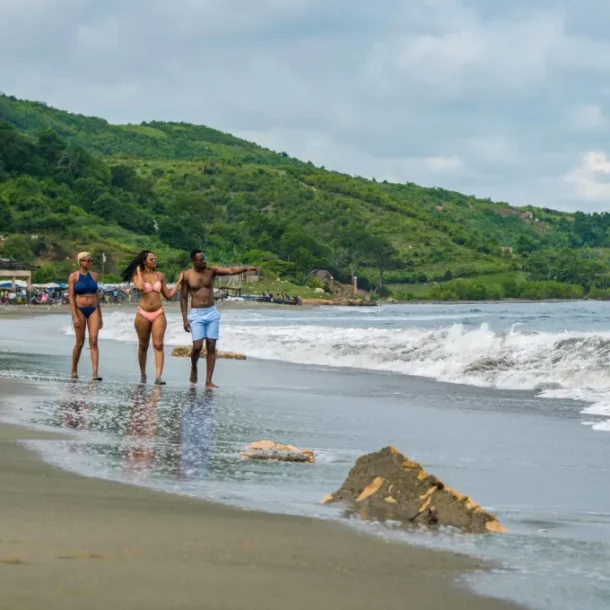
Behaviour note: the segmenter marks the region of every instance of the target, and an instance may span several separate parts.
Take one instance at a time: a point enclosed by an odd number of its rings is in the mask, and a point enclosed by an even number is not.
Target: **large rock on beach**
[[[378,452],[365,455],[358,459],[339,490],[325,497],[321,502],[328,503],[344,502],[354,506],[364,516],[378,516],[424,526],[452,526],[471,533],[501,533],[506,531],[495,516],[484,510],[470,498],[448,487],[435,476],[427,473],[419,463],[412,461],[393,447],[386,447]]]
[[[291,445],[285,445],[266,440],[252,443],[245,448],[240,454],[241,458],[253,460],[265,460],[295,462],[304,462],[313,463],[315,459],[313,451],[306,449],[299,449]]]
[[[192,349],[190,346],[179,346],[173,348],[172,352],[172,356],[177,357],[191,357]],[[220,358],[238,360],[246,360],[246,356],[244,354],[229,352],[225,352],[217,351],[217,357]],[[206,350],[204,349],[201,353],[200,357],[202,358],[206,357]]]

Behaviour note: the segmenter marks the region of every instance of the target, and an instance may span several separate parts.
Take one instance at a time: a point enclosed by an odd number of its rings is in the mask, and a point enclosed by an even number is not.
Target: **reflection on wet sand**
[[[198,395],[196,388],[190,389],[184,405],[184,394],[167,394],[159,407],[161,388],[157,386],[148,394],[143,386],[139,386],[133,396],[129,424],[123,439],[125,448],[123,456],[123,464],[125,472],[128,476],[148,477],[155,472],[176,479],[191,479],[201,477],[208,469],[211,452],[212,426],[212,393],[207,390]]]
[[[93,393],[97,383],[93,381],[88,384],[87,388],[83,392],[83,386],[75,382],[68,383],[66,394],[66,399],[58,401],[58,407],[59,425],[64,428],[84,430],[89,430],[92,428],[95,416],[94,410]]]
[[[112,459],[121,469],[128,480],[152,478],[158,476],[175,480],[194,480],[202,478],[209,472],[212,451],[214,399],[212,391],[192,388],[187,392],[178,392],[155,386],[151,390],[141,384],[131,391],[124,387],[103,387],[94,383],[87,385],[75,383],[68,386],[62,399],[55,403],[53,425],[68,429],[108,434],[115,438],[115,442],[108,442],[108,437],[92,437],[69,442],[70,452],[93,455],[102,455]]]
[[[150,470],[155,456],[155,448],[157,431],[158,415],[157,409],[160,395],[160,386],[155,386],[152,392],[147,397],[144,385],[140,385],[134,392],[129,422],[125,436],[126,446],[123,460],[124,470],[128,477],[137,473],[141,474]]]
[[[213,424],[213,392],[207,389],[199,393],[196,388],[192,387],[189,392],[189,402],[187,407],[183,412],[181,429],[180,478],[185,479],[200,479],[209,469],[212,450]]]

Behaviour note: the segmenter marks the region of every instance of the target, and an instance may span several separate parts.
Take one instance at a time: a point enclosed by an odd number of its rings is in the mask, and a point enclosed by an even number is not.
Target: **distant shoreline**
[[[13,316],[20,317],[27,315],[39,315],[43,314],[56,315],[67,315],[71,314],[70,306],[66,304],[56,305],[35,305],[24,304],[20,305],[0,305],[0,318],[4,316],[9,317]],[[220,301],[216,303],[220,310],[245,310],[272,309],[291,310],[295,308],[301,309],[310,309],[318,306],[312,305],[306,305],[298,306],[260,302],[237,302],[233,301],[227,302]],[[125,303],[123,304],[102,304],[102,310],[104,314],[120,311],[129,312],[135,312],[138,306],[137,303]],[[167,312],[176,313],[180,313],[180,307],[179,303],[164,303],[164,308]]]
[[[517,304],[540,303],[556,303],[579,302],[590,302],[594,301],[601,302],[605,301],[601,299],[595,299],[580,298],[576,299],[512,299],[490,300],[432,300],[428,299],[410,300],[390,300],[381,302],[381,304],[405,305],[410,304],[415,304],[419,305],[426,304],[434,305],[485,304]]]
[[[582,299],[512,299],[471,301],[467,300],[451,301],[421,299],[417,300],[397,300],[393,299],[378,301],[378,305],[428,305],[432,306],[445,305],[479,305],[553,303],[568,303],[589,302],[593,301],[604,302],[604,300],[580,298]],[[296,308],[300,310],[309,310],[324,307],[350,307],[359,308],[359,306],[343,304],[339,302],[332,306],[326,302],[319,304],[309,302],[299,306],[279,304],[270,302],[236,301],[220,301],[216,304],[220,310],[292,310]],[[39,315],[43,314],[56,315],[66,315],[71,313],[69,305],[35,305],[24,304],[20,305],[0,305],[0,317],[21,317],[29,315]],[[130,312],[137,310],[137,304],[129,303],[125,304],[103,304],[103,312],[109,312],[123,311]],[[178,303],[167,303],[163,305],[167,312],[179,313],[180,307]]]

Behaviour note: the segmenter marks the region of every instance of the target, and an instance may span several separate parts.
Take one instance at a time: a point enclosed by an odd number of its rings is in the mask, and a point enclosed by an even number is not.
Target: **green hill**
[[[120,266],[140,248],[154,248],[170,275],[188,262],[187,252],[194,247],[204,247],[214,261],[262,264],[265,272],[303,284],[311,281],[311,270],[325,268],[345,282],[355,272],[364,288],[383,287],[398,294],[444,298],[475,298],[517,296],[527,290],[538,296],[578,296],[592,288],[605,289],[609,284],[605,271],[606,249],[610,244],[610,215],[567,214],[533,207],[521,209],[440,189],[372,181],[325,170],[207,127],[178,123],[152,122],[139,125],[113,125],[104,120],[56,110],[43,104],[0,95],[0,234],[4,235],[2,254],[42,265],[36,279],[49,280],[66,276],[75,252],[85,248],[107,255],[106,273],[116,274]],[[579,286],[577,290],[557,283]]]

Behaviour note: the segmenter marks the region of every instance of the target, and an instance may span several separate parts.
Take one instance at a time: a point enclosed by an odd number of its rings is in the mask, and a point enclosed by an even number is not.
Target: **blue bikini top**
[[[74,291],[76,295],[80,295],[95,294],[98,292],[98,284],[96,281],[89,273],[85,275],[79,273],[79,277],[77,281],[74,286]]]

